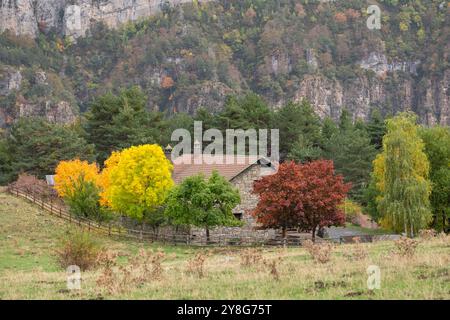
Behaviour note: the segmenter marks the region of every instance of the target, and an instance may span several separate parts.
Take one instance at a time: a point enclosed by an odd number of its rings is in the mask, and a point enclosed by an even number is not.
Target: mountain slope
[[[309,99],[320,116],[337,118],[345,106],[357,118],[368,119],[373,108],[381,109],[385,115],[407,109],[415,111],[423,123],[450,125],[449,80],[449,7],[440,0],[384,0],[378,2],[382,15],[381,30],[371,30],[366,26],[368,2],[359,0],[329,2],[300,0],[198,1],[177,6],[180,1],[168,1],[159,6],[150,0],[154,10],[138,10],[142,1],[71,1],[80,7],[80,16],[90,16],[107,25],[90,23],[75,42],[66,28],[68,1],[52,0],[63,9],[59,19],[40,14],[48,19],[32,35],[36,41],[14,35],[23,31],[3,34],[0,39],[0,126],[6,126],[19,116],[39,114],[58,122],[72,122],[79,110],[84,111],[92,97],[103,92],[134,84],[141,85],[149,96],[148,109],[193,113],[201,105],[214,111],[220,109],[227,95],[251,90],[263,96],[275,108],[291,100]],[[1,10],[0,16],[11,18],[12,11]],[[88,2],[97,9],[84,7]],[[19,5],[26,0],[16,0]],[[34,12],[41,12],[38,5]],[[95,14],[99,9],[104,15]],[[4,8],[6,0],[0,6]]]

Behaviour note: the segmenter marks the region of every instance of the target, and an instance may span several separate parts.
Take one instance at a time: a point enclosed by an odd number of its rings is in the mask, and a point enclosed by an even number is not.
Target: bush
[[[333,245],[329,243],[320,244],[316,244],[309,240],[304,241],[302,244],[309,253],[313,259],[316,263],[321,263],[323,264],[329,262],[331,258],[332,248],[333,250]]]
[[[117,254],[109,251],[102,254],[99,260],[102,267],[101,273],[97,281],[97,285],[101,291],[105,291],[110,294],[114,294],[128,292],[137,287],[153,281],[158,281],[162,279],[164,270],[162,265],[165,255],[163,251],[149,252],[141,249],[138,254],[130,259],[128,265],[117,266]]]
[[[241,262],[240,260],[240,265],[243,267],[250,267],[255,266],[263,262],[263,259],[261,251],[256,249],[250,248],[242,251],[240,256]]]
[[[416,251],[418,245],[418,241],[410,238],[404,237],[401,238],[395,242],[396,249],[396,253],[401,256],[406,257],[413,257]]]
[[[69,232],[62,238],[58,248],[56,251],[58,262],[62,268],[66,268],[72,265],[76,265],[83,271],[91,269],[97,266],[99,254],[101,251],[100,245],[91,238],[89,234],[85,232],[76,231],[74,232]]]
[[[27,193],[33,194],[37,197],[44,200],[56,200],[57,196],[55,190],[50,186],[49,186],[45,180],[38,179],[37,177],[24,173],[19,175],[17,180],[10,185]]]
[[[90,181],[86,181],[80,177],[78,183],[71,186],[74,188],[70,195],[65,195],[65,200],[70,209],[71,213],[78,217],[93,219],[97,221],[106,221],[111,219],[112,217],[109,210],[105,208],[100,205],[100,190],[94,183]]]
[[[199,278],[203,278],[205,275],[205,262],[208,256],[208,254],[200,252],[199,251],[192,259],[188,261],[187,269],[187,273],[195,275]]]
[[[419,233],[419,237],[424,240],[429,240],[436,237],[437,236],[437,232],[435,230],[431,229],[427,230],[420,230]]]

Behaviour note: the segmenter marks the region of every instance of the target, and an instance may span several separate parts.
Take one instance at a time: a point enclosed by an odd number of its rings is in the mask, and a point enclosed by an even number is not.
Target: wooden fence
[[[111,237],[121,239],[128,239],[143,242],[159,242],[177,245],[178,244],[204,246],[244,246],[267,245],[281,245],[285,243],[281,240],[273,239],[257,239],[254,237],[236,237],[225,235],[217,235],[211,234],[209,242],[205,237],[198,236],[191,234],[186,234],[163,232],[156,232],[148,231],[143,229],[139,230],[127,228],[117,223],[102,223],[86,218],[75,216],[66,209],[60,205],[54,204],[52,200],[45,200],[37,194],[29,191],[12,186],[10,186],[7,191],[12,195],[26,199],[37,205],[54,216],[64,220],[69,223],[77,226],[89,232],[94,232]],[[288,241],[288,245],[300,245],[299,241]]]
[[[11,194],[28,200],[47,211],[52,215],[64,220],[89,232],[93,232],[115,238],[120,239],[125,239],[143,242],[157,242],[175,245],[212,246],[280,246],[284,245],[291,246],[300,246],[305,239],[292,237],[283,240],[280,236],[268,238],[260,238],[253,236],[235,236],[224,234],[211,234],[209,241],[205,237],[201,237],[194,234],[184,234],[172,232],[153,232],[142,229],[138,230],[125,227],[119,223],[102,223],[89,219],[72,215],[65,207],[55,203],[51,200],[45,200],[36,193],[32,192],[12,186],[7,188]],[[337,243],[348,243],[353,242],[354,236],[348,236],[332,239],[317,239],[321,241],[331,241]],[[361,242],[371,242],[376,240],[372,236],[367,235],[363,236],[358,236]]]

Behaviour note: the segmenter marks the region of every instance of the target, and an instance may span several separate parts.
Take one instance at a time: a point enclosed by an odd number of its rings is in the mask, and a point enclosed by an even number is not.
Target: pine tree
[[[291,152],[291,159],[302,161],[309,157],[305,155],[305,159],[301,159],[302,156],[299,157],[299,148],[304,147],[313,149],[315,153],[319,151],[320,140],[321,136],[321,126],[319,117],[315,114],[313,109],[309,102],[304,100],[300,103],[289,103],[282,107],[275,115],[275,122],[280,131],[280,154],[285,155]],[[316,155],[311,158],[317,158]],[[293,151],[294,145],[296,150]],[[297,153],[297,157],[293,155]]]
[[[322,131],[323,137],[324,157],[333,161],[337,172],[341,174],[345,177],[345,182],[352,182],[352,188],[349,193],[352,199],[362,204],[364,192],[368,185],[370,180],[371,164],[376,154],[375,147],[371,144],[369,136],[362,123],[359,122],[355,125],[353,125],[348,111],[344,109],[341,116],[338,127],[327,124]]]
[[[113,151],[120,150],[135,145],[147,144],[161,141],[162,125],[161,115],[157,113],[149,113],[145,109],[147,99],[144,93],[137,87],[133,87],[122,91],[117,95],[108,93],[95,99],[91,104],[90,111],[87,115],[86,131],[89,133],[89,142],[94,143],[98,162],[102,164],[105,160]]]
[[[84,138],[79,133],[81,129],[76,125],[68,126],[48,123],[46,120],[39,118],[22,118],[12,127],[8,140],[8,144],[12,160],[12,172],[16,174],[23,172],[42,178],[46,175],[54,173],[55,168],[60,161],[78,158],[84,160],[92,161],[94,156],[93,146],[88,144]]]
[[[373,144],[378,151],[382,148],[382,139],[386,132],[386,125],[380,112],[378,109],[374,109],[371,114],[369,121],[367,124],[367,130],[371,140],[371,144]]]

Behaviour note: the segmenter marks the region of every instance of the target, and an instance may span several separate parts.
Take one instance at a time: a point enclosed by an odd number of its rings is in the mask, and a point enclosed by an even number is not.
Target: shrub
[[[354,244],[352,250],[348,253],[344,253],[344,256],[348,258],[350,260],[362,260],[368,257],[368,255],[367,248],[361,243],[361,239],[358,237],[354,237],[353,240]]]
[[[208,255],[202,252],[198,252],[192,259],[188,261],[187,269],[187,273],[195,275],[200,278],[203,278],[205,275],[205,263],[207,256]]]
[[[103,268],[101,274],[97,280],[97,284],[102,290],[104,289],[110,294],[121,293],[131,290],[137,286],[143,285],[151,280],[161,280],[163,273],[162,261],[164,260],[165,256],[164,252],[159,251],[155,253],[146,251],[141,249],[137,255],[131,258],[127,265],[117,266],[116,262],[117,254],[110,252],[103,253],[99,260]]]
[[[97,221],[101,221],[110,220],[112,217],[109,210],[101,206],[99,201],[100,197],[99,195],[100,191],[98,187],[92,182],[83,180],[80,176],[78,183],[73,185],[73,189],[70,195],[65,195],[65,200],[70,209],[71,213],[78,217],[81,217],[93,219]]]
[[[309,240],[304,241],[302,244],[311,256],[316,263],[321,263],[323,264],[329,262],[331,258],[332,248],[333,250],[333,245],[329,243],[320,244],[316,244]]]
[[[91,238],[89,234],[85,232],[76,231],[74,232],[68,232],[66,236],[62,238],[59,247],[56,251],[57,255],[57,259],[61,267],[66,268],[69,266],[74,265],[78,266],[83,271],[95,268],[98,262],[99,254],[101,249],[98,243]]]
[[[429,240],[437,236],[437,234],[435,230],[431,229],[427,230],[420,230],[419,232],[419,236],[420,238],[425,240]]]
[[[403,237],[396,241],[395,240],[396,252],[397,254],[404,257],[410,257],[414,256],[415,253],[418,245],[418,241],[410,238],[404,237]]]
[[[251,249],[247,249],[243,250],[240,256],[241,260],[240,263],[242,267],[249,267],[254,266],[262,262],[263,258],[260,250],[249,248]]]
[[[265,260],[264,261],[264,265],[269,268],[269,273],[273,278],[274,280],[278,281],[280,280],[280,276],[278,268],[279,268],[279,264],[281,261],[281,257],[280,259],[270,260],[271,261]]]
[[[11,184],[11,186],[19,189],[25,192],[33,194],[40,198],[45,200],[52,199],[56,199],[56,194],[52,187],[47,185],[46,181],[39,179],[35,176],[24,173],[19,175],[17,180]]]

